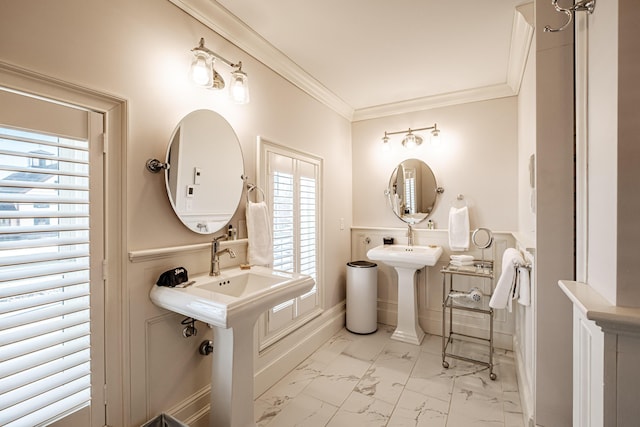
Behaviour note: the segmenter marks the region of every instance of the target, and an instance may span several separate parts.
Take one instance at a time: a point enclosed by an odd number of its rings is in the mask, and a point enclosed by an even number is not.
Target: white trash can
[[[361,334],[369,334],[377,331],[377,264],[367,261],[354,261],[347,263],[346,311],[346,328],[351,332]]]

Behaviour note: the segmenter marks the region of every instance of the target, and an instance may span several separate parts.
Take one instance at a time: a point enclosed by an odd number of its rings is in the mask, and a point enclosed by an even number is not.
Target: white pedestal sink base
[[[230,328],[214,327],[214,337],[213,344],[210,425],[212,427],[255,427],[253,405],[254,372],[253,367],[253,319]]]
[[[412,268],[394,267],[398,275],[398,312],[397,327],[391,337],[392,339],[416,345],[420,345],[425,335],[419,324],[418,317],[417,290],[415,278],[416,270]]]

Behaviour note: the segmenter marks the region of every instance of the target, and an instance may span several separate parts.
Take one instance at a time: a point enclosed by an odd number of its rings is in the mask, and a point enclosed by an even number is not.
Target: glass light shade
[[[229,91],[229,95],[232,101],[239,104],[245,104],[249,102],[249,94],[248,79],[246,73],[245,73],[239,69],[231,73],[231,81]]]
[[[423,140],[423,138],[418,135],[416,135],[411,132],[410,131],[402,141],[402,145],[407,148],[410,149],[414,148],[422,144]]]
[[[192,81],[198,85],[205,87],[211,87],[213,84],[213,71],[210,59],[204,52],[195,52],[195,56],[191,64],[190,73]]]
[[[390,148],[389,137],[385,135],[382,140],[383,141],[383,145],[382,148],[383,152],[389,152],[390,150]]]
[[[436,146],[436,147],[440,145],[442,140],[441,141],[440,131],[436,129],[435,129],[431,132],[430,141],[431,145]]]

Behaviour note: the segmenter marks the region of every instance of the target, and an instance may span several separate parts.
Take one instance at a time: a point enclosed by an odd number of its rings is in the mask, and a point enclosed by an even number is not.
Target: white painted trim
[[[418,316],[420,325],[425,332],[432,335],[442,336],[442,312],[433,310],[420,311]],[[397,326],[397,307],[398,305],[396,301],[384,300],[379,299],[377,311],[378,319],[378,323],[393,326]],[[488,331],[486,327],[472,325],[471,321],[461,322],[459,317],[456,313],[454,323],[454,327],[457,332],[464,333],[473,336],[488,336]],[[494,327],[494,347],[509,350],[513,350],[513,335],[506,332],[496,331]]]
[[[404,101],[354,110],[353,121],[365,120],[400,114],[404,114],[412,112],[448,106],[514,96],[516,95],[509,85],[504,83],[500,84],[441,94]]]
[[[515,94],[518,94],[524,74],[531,44],[533,38],[534,28],[528,22],[520,10],[515,10],[514,16],[507,74],[507,84]]]
[[[527,376],[525,363],[519,350],[523,348],[519,341],[518,336],[514,334],[513,339],[513,346],[516,365],[516,373],[520,398],[520,400],[523,416],[523,425],[528,426],[533,425],[534,415],[534,394],[532,393],[533,387],[529,381]]]
[[[0,81],[2,86],[66,103],[104,114],[106,118],[105,131],[113,147],[106,157],[104,172],[105,187],[104,194],[106,198],[104,215],[106,240],[105,255],[107,264],[105,288],[109,293],[104,295],[105,349],[106,367],[105,378],[108,386],[106,391],[107,409],[107,419],[118,425],[124,425],[130,414],[127,380],[130,376],[128,364],[123,355],[129,355],[128,341],[129,337],[128,320],[121,304],[127,282],[123,256],[126,243],[126,221],[124,215],[127,206],[126,202],[127,102],[121,98],[32,71],[0,60]]]
[[[607,333],[616,334],[622,334],[636,337],[640,337],[640,308],[616,306],[611,304],[606,300],[592,287],[587,284],[574,281],[568,281],[560,280],[558,283],[560,287],[573,304],[582,312],[587,319],[594,321]]]
[[[175,5],[241,49],[249,54],[305,92],[350,121],[353,115],[353,108],[338,97],[286,56],[217,2],[208,0],[169,0]]]
[[[168,0],[197,20],[229,41],[317,100],[348,120],[355,121],[370,119],[446,106],[506,97],[517,95],[523,75],[530,45],[532,39],[533,29],[519,11],[515,12],[512,46],[509,58],[508,75],[505,82],[495,85],[418,98],[410,100],[358,109],[354,109],[290,59],[217,2],[208,0]]]
[[[270,363],[260,368],[254,375],[254,398],[258,397],[308,357],[343,327],[345,323],[345,300],[325,312],[310,324],[313,325],[317,322],[322,322],[310,331],[306,330],[302,338],[293,345],[285,348],[284,342],[274,344],[273,348],[280,347],[277,351],[285,350],[277,358]],[[287,341],[286,345],[291,344]]]
[[[186,253],[207,250],[211,248],[212,243],[201,243],[197,244],[159,248],[131,251],[128,253],[129,261],[133,263],[146,262],[158,259],[175,257],[174,256]],[[233,248],[239,246],[246,246],[248,243],[248,239],[240,239],[228,241],[221,241],[220,244],[221,248],[229,247]]]

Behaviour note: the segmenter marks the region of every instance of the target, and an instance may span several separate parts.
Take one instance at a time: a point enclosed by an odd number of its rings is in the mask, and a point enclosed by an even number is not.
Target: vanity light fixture
[[[194,56],[190,70],[191,79],[197,84],[206,88],[215,89],[223,89],[226,85],[222,76],[215,70],[214,65],[215,60],[219,60],[230,67],[234,69],[231,73],[231,84],[229,90],[229,95],[232,101],[239,104],[245,104],[249,102],[249,91],[247,74],[242,69],[242,62],[233,63],[210,50],[205,45],[204,38],[201,38],[198,46],[192,49]]]
[[[383,142],[383,147],[388,149],[389,145],[389,135],[401,134],[405,134],[405,136],[402,140],[402,145],[406,148],[410,149],[418,146],[422,144],[424,140],[423,137],[414,133],[420,131],[431,130],[430,140],[433,145],[438,144],[440,137],[440,131],[437,127],[437,123],[432,126],[414,129],[409,128],[409,129],[405,131],[401,131],[389,132],[385,131],[384,137],[382,138]]]

